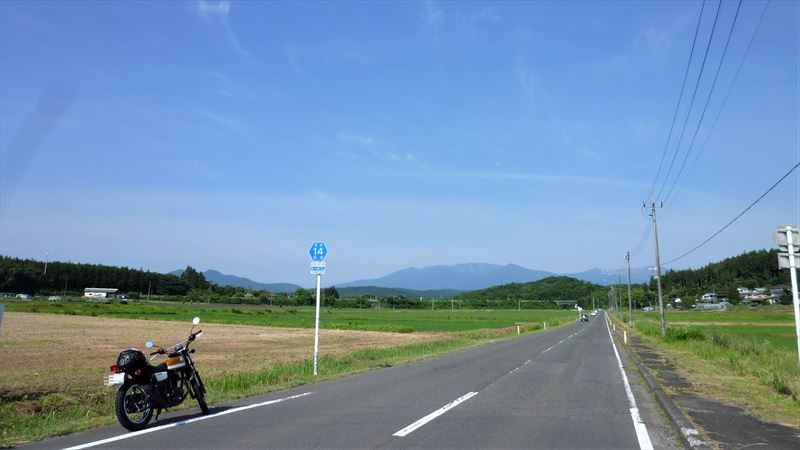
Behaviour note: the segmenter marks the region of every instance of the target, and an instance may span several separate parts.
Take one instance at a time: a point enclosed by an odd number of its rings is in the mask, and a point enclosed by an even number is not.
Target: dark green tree
[[[192,267],[188,265],[182,274],[181,274],[180,278],[188,285],[190,289],[205,289],[209,287],[209,283],[205,279],[204,275]]]
[[[335,287],[336,286],[332,286],[328,287],[323,290],[323,294],[325,299],[340,298],[340,296],[338,292]]]
[[[740,303],[741,299],[740,295],[738,291],[735,287],[731,286],[727,288],[727,300],[732,304],[736,305]]]
[[[789,293],[789,291],[784,289],[782,293],[779,298],[779,303],[782,305],[791,305],[793,300],[792,301],[792,297]]]
[[[302,288],[297,288],[293,294],[292,298],[294,305],[310,305],[314,303],[314,298],[311,293],[311,292],[307,290]]]

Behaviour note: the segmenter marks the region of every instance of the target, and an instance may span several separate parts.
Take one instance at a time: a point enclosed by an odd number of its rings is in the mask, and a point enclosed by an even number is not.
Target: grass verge
[[[737,326],[732,326],[730,330],[718,325],[710,327],[681,325],[667,327],[666,336],[662,339],[659,324],[654,320],[640,318],[633,329],[617,317],[613,317],[618,326],[641,337],[645,344],[656,349],[667,363],[676,367],[681,376],[691,382],[693,391],[724,402],[740,406],[755,416],[766,420],[800,428],[800,371],[797,366],[796,352],[775,343],[774,339],[765,336],[737,333]]]
[[[335,378],[355,373],[394,366],[495,341],[517,337],[517,327],[474,330],[455,333],[443,339],[380,349],[363,349],[339,356],[322,356],[319,361],[319,373],[317,377],[313,377],[313,362],[309,359],[273,364],[254,371],[224,374],[204,380],[208,391],[207,396],[209,402],[213,403],[241,398]],[[0,396],[0,447],[7,447],[108,424],[114,423],[112,390],[98,386],[69,392],[44,392],[15,395],[4,393]],[[527,334],[543,331],[540,324],[520,325],[520,332]],[[571,322],[554,319],[548,322],[548,330]],[[196,403],[190,400],[174,410],[196,407]],[[202,371],[202,359],[197,363]]]

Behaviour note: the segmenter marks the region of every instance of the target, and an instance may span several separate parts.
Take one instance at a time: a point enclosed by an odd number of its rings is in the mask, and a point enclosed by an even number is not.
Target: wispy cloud
[[[424,4],[423,22],[428,25],[437,28],[441,26],[445,18],[444,11],[437,5],[431,0],[427,0]]]
[[[340,142],[348,145],[358,147],[362,149],[362,154],[384,162],[394,163],[413,164],[419,163],[419,159],[417,155],[411,152],[397,151],[393,146],[382,142],[371,136],[342,131],[337,134],[337,137]],[[340,155],[353,159],[359,159],[359,154],[347,151],[339,152]],[[422,168],[425,164],[421,164],[417,167]],[[363,149],[368,149],[366,153],[363,153]]]
[[[619,179],[570,175],[542,174],[511,172],[479,172],[429,171],[427,172],[405,173],[395,173],[392,175],[403,176],[410,176],[430,178],[451,178],[470,179],[494,181],[506,181],[510,182],[519,181],[560,184],[576,184],[596,186],[621,187],[630,187],[643,188],[649,186],[648,184],[636,181]],[[385,172],[380,175],[390,175]]]
[[[677,21],[670,26],[661,28],[651,26],[638,30],[634,35],[632,41],[623,49],[597,64],[599,72],[608,72],[612,73],[630,71],[648,65],[659,65],[664,63],[673,47],[675,37],[683,32],[685,27],[684,23]]]
[[[198,2],[198,11],[202,14],[214,14],[227,15],[230,10],[230,1],[222,1],[215,3],[202,0]]]
[[[252,141],[253,139],[249,129],[240,121],[232,117],[213,111],[203,108],[199,108],[195,110],[195,114],[213,123],[223,129],[244,139]]]
[[[346,132],[339,132],[337,136],[340,142],[348,144],[354,144],[364,146],[370,146],[375,145],[376,142],[374,138],[367,136],[359,135]]]
[[[210,20],[215,21],[225,35],[227,42],[243,59],[249,63],[257,63],[253,55],[242,46],[235,34],[230,24],[229,17],[231,9],[231,3],[228,1],[212,2],[201,0],[197,3],[196,11],[200,16]]]
[[[207,179],[213,181],[221,181],[225,178],[222,173],[207,166],[203,164],[197,160],[193,160],[186,163],[187,168],[190,172]]]

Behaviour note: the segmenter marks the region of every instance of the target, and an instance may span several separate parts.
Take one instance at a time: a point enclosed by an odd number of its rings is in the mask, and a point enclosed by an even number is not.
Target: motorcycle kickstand
[[[157,408],[156,413],[154,420],[157,421],[162,411],[162,409],[161,408]]]

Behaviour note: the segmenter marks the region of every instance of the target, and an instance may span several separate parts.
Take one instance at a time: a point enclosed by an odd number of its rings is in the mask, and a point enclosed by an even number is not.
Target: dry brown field
[[[6,313],[0,326],[0,396],[7,398],[17,398],[22,395],[70,391],[100,385],[121,350],[132,347],[142,349],[147,339],[166,347],[185,339],[191,327],[191,322],[142,320],[30,313]],[[233,372],[258,370],[276,362],[289,362],[308,358],[313,355],[313,330],[201,323],[199,328],[205,332],[191,347],[196,349],[195,360],[201,373],[207,377]],[[320,333],[320,354],[337,355],[365,348],[381,348],[435,339],[443,335],[435,333],[412,333],[406,334],[322,329]]]

